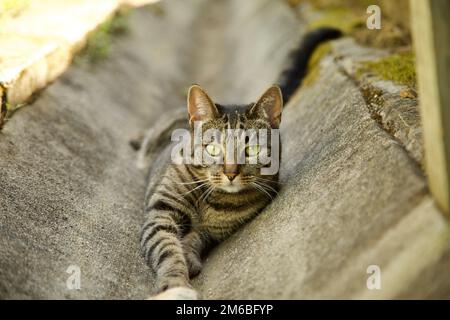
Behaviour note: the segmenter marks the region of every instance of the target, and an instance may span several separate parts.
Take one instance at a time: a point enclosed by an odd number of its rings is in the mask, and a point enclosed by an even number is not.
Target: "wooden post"
[[[421,115],[424,134],[425,157],[426,167],[431,193],[441,209],[448,214],[450,206],[449,184],[450,178],[450,0],[410,0],[412,31],[417,60],[418,83]]]

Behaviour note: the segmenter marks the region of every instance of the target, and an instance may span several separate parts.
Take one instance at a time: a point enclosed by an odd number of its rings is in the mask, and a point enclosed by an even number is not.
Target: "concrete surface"
[[[430,202],[422,172],[403,147],[386,132],[372,119],[359,89],[329,60],[323,62],[322,73],[313,86],[303,88],[285,110],[282,120],[283,161],[281,170],[284,184],[280,195],[264,212],[211,254],[196,284],[207,298],[235,298],[262,299],[267,297],[280,299],[351,298],[396,298],[412,280],[419,276],[422,269],[432,264],[448,250],[448,224]],[[366,288],[367,268],[371,265],[380,266],[382,273],[382,290],[371,291]],[[447,274],[441,273],[439,282],[450,284]],[[416,290],[419,297],[421,288]]]
[[[423,136],[418,105],[418,98],[414,93],[417,89],[381,79],[372,73],[368,72],[361,73],[360,69],[363,63],[369,61],[375,61],[386,56],[390,52],[383,50],[375,49],[358,45],[353,38],[347,37],[334,42],[332,46],[331,54],[342,71],[355,81],[356,84],[360,89],[364,97],[365,102],[371,115],[383,129],[390,133],[408,152],[413,159],[423,167]]]
[[[153,278],[139,255],[138,230],[143,218],[141,211],[144,189],[144,174],[135,168],[135,155],[128,144],[129,138],[156,121],[161,113],[184,105],[184,91],[190,83],[200,83],[219,102],[250,102],[275,81],[290,49],[302,34],[302,24],[284,3],[273,1],[182,1],[166,1],[155,7],[141,9],[133,15],[130,35],[117,43],[111,59],[94,66],[75,66],[41,94],[33,104],[18,111],[0,134],[0,298],[126,298],[141,299],[150,294]],[[450,281],[444,269],[449,265],[448,224],[437,210],[429,196],[423,171],[403,145],[373,119],[360,89],[330,55],[321,61],[321,71],[315,82],[299,91],[284,111],[282,123],[283,154],[282,175],[283,187],[279,196],[263,213],[210,253],[203,271],[194,283],[204,298],[296,298],[425,298],[430,297],[449,298]],[[368,290],[366,270],[371,264],[381,267],[382,290]],[[68,290],[66,270],[73,264],[81,269],[81,290]]]
[[[143,298],[151,293],[152,279],[139,254],[138,233],[142,219],[142,208],[144,189],[143,174],[134,167],[135,155],[128,142],[135,133],[151,124],[165,108],[180,104],[184,100],[181,93],[186,84],[177,80],[178,68],[172,67],[180,61],[176,52],[186,52],[186,43],[177,39],[179,29],[185,29],[192,21],[181,13],[162,19],[146,8],[133,16],[130,35],[116,43],[114,52],[108,60],[96,65],[74,66],[60,79],[46,89],[34,103],[19,110],[6,124],[0,136],[0,297],[5,298]],[[71,264],[81,268],[81,290],[68,290],[66,284],[69,274],[65,272]],[[170,98],[162,94],[171,92]],[[169,36],[160,37],[163,31]]]
[[[67,1],[53,0],[31,0],[13,17],[3,17],[0,21],[0,85],[7,90],[8,102],[13,105],[25,102],[34,92],[43,88],[62,74],[70,64],[73,57],[86,42],[89,35],[103,22],[122,6],[137,6],[146,3],[155,2],[155,0],[71,0]]]

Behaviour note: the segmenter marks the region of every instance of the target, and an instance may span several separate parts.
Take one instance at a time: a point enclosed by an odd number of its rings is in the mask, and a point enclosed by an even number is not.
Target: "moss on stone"
[[[308,72],[304,79],[303,80],[302,85],[306,86],[312,84],[318,76],[319,74],[320,68],[319,63],[322,58],[331,51],[331,45],[328,43],[323,43],[315,50],[309,61],[308,66]]]
[[[326,26],[338,28],[348,35],[354,37],[357,42],[363,45],[372,47],[393,49],[411,46],[411,38],[409,24],[407,17],[409,12],[407,0],[396,1],[386,0],[378,1],[377,4],[381,6],[382,12],[382,30],[369,30],[366,26],[366,20],[368,16],[366,10],[369,5],[375,4],[370,0],[286,0],[293,8],[302,3],[307,3],[313,12],[309,16],[315,17],[310,24],[309,29],[313,29]]]
[[[156,2],[148,5],[144,7],[153,14],[158,17],[163,17],[166,15],[166,11],[162,5],[160,3]]]
[[[365,73],[373,73],[385,80],[390,80],[400,84],[412,87],[416,86],[415,57],[413,53],[409,52],[410,53],[395,54],[379,60],[364,63],[357,73],[360,76]]]
[[[110,55],[112,40],[114,36],[126,34],[129,30],[128,10],[119,10],[114,16],[103,23],[88,37],[87,44],[80,54],[79,59],[88,61],[94,63],[105,59]]]
[[[364,26],[365,20],[360,16],[355,15],[352,11],[345,8],[330,8],[332,9],[321,10],[317,19],[313,20],[307,28],[311,30],[322,27],[333,27],[338,29],[347,34],[351,33],[354,29],[359,27]]]

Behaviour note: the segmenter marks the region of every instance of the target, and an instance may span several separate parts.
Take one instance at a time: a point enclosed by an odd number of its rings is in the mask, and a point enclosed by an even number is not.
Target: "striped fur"
[[[220,188],[224,180],[224,165],[184,165],[170,164],[166,169],[161,180],[157,185],[150,183],[146,195],[145,205],[146,221],[141,232],[141,248],[147,264],[155,271],[157,280],[157,293],[176,287],[188,287],[190,278],[198,274],[202,268],[201,255],[207,247],[223,240],[256,215],[276,196],[278,189],[278,174],[271,176],[259,176],[260,164],[238,164],[239,177],[234,180],[241,190],[237,192],[228,192]],[[235,106],[223,106],[215,104],[219,116],[203,123],[203,130],[213,128],[220,129],[224,135],[227,129],[270,129],[272,126],[265,113],[251,105]]]
[[[170,164],[162,170],[154,162],[152,166],[163,172],[161,180],[149,181],[145,201],[146,221],[142,229],[140,242],[145,261],[156,273],[156,292],[187,292],[181,289],[189,287],[189,279],[201,272],[201,257],[206,248],[226,238],[264,209],[279,191],[278,173],[271,176],[260,176],[259,172],[262,166],[245,164],[232,167],[237,173],[234,183],[240,185],[237,191],[229,192],[223,186],[228,170],[225,165],[196,166]],[[200,87],[192,86],[188,95],[188,105],[189,123],[199,120],[204,122],[202,129],[215,128],[224,131],[228,129],[262,129],[279,128],[283,99],[280,88],[272,85],[255,104],[223,106],[214,103]],[[289,99],[300,84],[303,77],[306,73],[307,61],[320,42],[339,37],[340,31],[329,28],[322,28],[307,34],[301,46],[295,51],[290,67],[282,73],[279,81],[285,100]],[[161,142],[169,140],[170,131],[180,126],[180,116],[167,115],[147,134],[140,152],[140,167],[145,168],[150,161],[148,155],[161,151]],[[164,298],[168,295],[160,295]]]

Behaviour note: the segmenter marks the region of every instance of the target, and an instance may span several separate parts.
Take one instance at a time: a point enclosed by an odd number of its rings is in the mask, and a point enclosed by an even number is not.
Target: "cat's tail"
[[[309,60],[314,51],[322,42],[338,38],[342,35],[341,31],[337,29],[328,27],[324,27],[313,30],[305,35],[299,47],[292,52],[290,56],[291,61],[289,67],[282,72],[278,84],[282,91],[285,106],[295,91],[300,85],[307,71]]]

